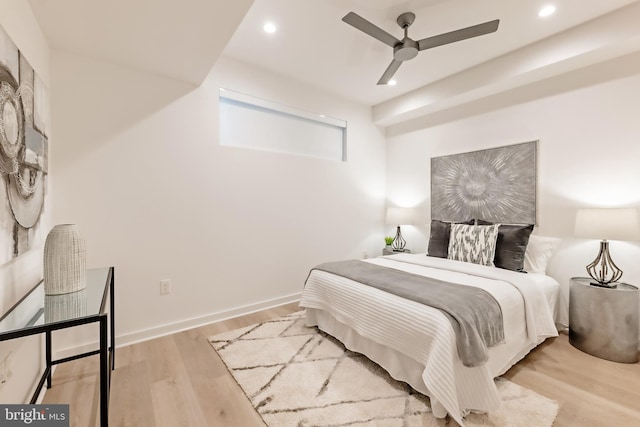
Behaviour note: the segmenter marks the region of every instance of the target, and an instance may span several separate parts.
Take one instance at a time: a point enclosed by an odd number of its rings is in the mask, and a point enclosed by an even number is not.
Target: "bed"
[[[300,304],[306,310],[307,326],[315,326],[343,342],[350,350],[364,354],[389,372],[392,377],[410,384],[414,389],[430,397],[433,414],[441,418],[448,414],[463,426],[463,417],[470,411],[492,411],[500,405],[500,399],[493,379],[502,374],[548,337],[558,336],[554,320],[560,285],[552,278],[542,273],[524,273],[505,269],[420,254],[403,253],[358,261],[386,268],[479,288],[491,294],[502,310],[504,333],[503,343],[487,349],[488,360],[479,366],[466,366],[460,358],[456,345],[456,334],[449,318],[440,310],[384,291],[326,271],[313,269],[307,279]]]

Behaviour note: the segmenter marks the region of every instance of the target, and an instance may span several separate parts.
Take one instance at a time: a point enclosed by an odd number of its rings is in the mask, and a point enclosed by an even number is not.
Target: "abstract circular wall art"
[[[465,153],[431,158],[431,218],[444,221],[465,221],[475,218],[497,223],[516,224],[536,224],[536,157],[537,141],[524,143]]]
[[[48,92],[43,82],[1,26],[0,29],[0,78],[0,265],[42,243],[43,237],[40,225],[46,191],[47,161],[49,125],[48,120]]]

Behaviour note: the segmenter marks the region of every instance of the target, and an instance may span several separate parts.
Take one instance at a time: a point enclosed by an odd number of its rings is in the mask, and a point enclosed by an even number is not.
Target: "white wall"
[[[562,77],[571,90],[565,91],[560,87],[549,88],[558,83],[558,79],[536,88],[537,96],[529,94],[523,102],[522,93],[501,95],[499,102],[479,103],[473,107],[474,115],[446,111],[447,120],[426,119],[421,123],[435,123],[421,127],[417,122],[387,139],[387,195],[390,200],[403,205],[417,205],[422,217],[417,227],[405,227],[408,244],[414,251],[425,252],[428,241],[430,214],[430,157],[464,152],[539,139],[537,189],[538,222],[534,234],[562,237],[563,241],[550,263],[548,272],[565,286],[565,305],[569,277],[586,275],[585,267],[597,254],[598,242],[572,239],[575,211],[580,207],[640,207],[639,139],[640,131],[640,73],[610,80],[600,78],[611,71],[605,64]],[[640,247],[639,243],[611,242],[612,257],[624,272],[623,280],[640,286]],[[626,64],[616,60],[616,67],[638,70],[638,54],[627,58]],[[585,86],[576,82],[596,82]]]
[[[5,369],[9,376],[8,382],[0,385],[0,403],[24,403],[30,397],[40,370],[42,358],[40,336],[0,342],[0,368]],[[49,48],[27,2],[7,0],[0,0],[0,24],[46,85],[49,85]],[[0,316],[4,313],[42,278],[42,241],[30,251],[0,266]],[[45,197],[45,204],[40,226],[44,230],[50,229],[51,195]],[[10,214],[4,207],[1,214]],[[4,182],[2,184],[0,191],[5,191]],[[53,139],[50,134],[49,141],[51,146]],[[48,183],[51,184],[51,168]],[[6,367],[1,366],[3,361],[6,361]]]
[[[312,265],[328,260],[361,257],[365,251],[374,256],[383,246],[380,226],[384,213],[385,179],[385,138],[371,122],[369,109],[298,83],[230,60],[220,59],[203,86],[196,88],[180,82],[55,50],[52,55],[52,111],[57,143],[50,158],[56,170],[54,223],[76,222],[87,240],[88,266],[116,266],[117,334],[124,343],[296,298]],[[348,161],[343,163],[218,145],[218,90],[220,86],[302,109],[343,119],[348,122]],[[159,296],[159,279],[173,280],[173,293]]]

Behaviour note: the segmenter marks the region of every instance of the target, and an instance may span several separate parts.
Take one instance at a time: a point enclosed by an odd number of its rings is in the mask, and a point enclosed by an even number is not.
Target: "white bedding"
[[[496,268],[431,257],[421,254],[400,254],[366,260],[371,263],[462,284],[480,287],[491,293],[502,307],[505,338],[505,343],[489,349],[489,360],[485,365],[473,368],[464,366],[457,355],[454,331],[447,317],[438,310],[329,273],[313,270],[306,283],[300,305],[307,308],[307,324],[317,326],[344,342],[347,347],[365,354],[386,369],[393,376],[410,384],[417,390],[430,396],[434,415],[443,416],[448,413],[462,425],[462,418],[469,410],[490,411],[499,406],[500,402],[493,378],[503,373],[546,338],[557,334],[553,317],[559,286],[555,280],[542,274],[524,274]]]

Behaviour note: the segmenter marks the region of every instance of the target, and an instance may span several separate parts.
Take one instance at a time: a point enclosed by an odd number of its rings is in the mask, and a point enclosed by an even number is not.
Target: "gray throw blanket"
[[[358,260],[349,260],[325,263],[318,265],[314,269],[332,273],[379,289],[441,310],[449,319],[456,334],[457,351],[463,364],[470,367],[480,366],[488,360],[487,348],[504,342],[504,328],[501,308],[495,299],[485,290],[471,286],[466,286],[376,265]]]

